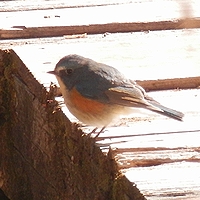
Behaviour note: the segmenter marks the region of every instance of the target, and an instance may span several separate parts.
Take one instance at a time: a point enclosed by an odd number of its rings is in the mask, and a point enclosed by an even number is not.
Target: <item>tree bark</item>
[[[53,85],[48,93],[41,84],[39,84],[13,50],[0,50],[0,131],[1,135],[0,140],[0,187],[5,199],[16,200],[47,200],[68,200],[81,200],[85,199],[90,200],[144,200],[145,198],[136,187],[131,184],[118,170],[116,162],[112,157],[112,151],[106,157],[95,144],[94,139],[87,136],[75,125],[70,122],[58,107],[58,103],[54,99],[54,89]]]

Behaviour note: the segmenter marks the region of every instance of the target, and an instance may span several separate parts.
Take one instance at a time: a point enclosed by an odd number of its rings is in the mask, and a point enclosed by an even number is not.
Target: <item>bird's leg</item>
[[[107,126],[102,127],[102,129],[100,131],[96,133],[97,132],[95,131],[99,128],[98,127],[94,128],[89,134],[90,137],[92,135],[90,134],[97,133],[96,134],[95,138],[94,136],[95,140],[100,134],[101,133],[103,132],[106,127]]]
[[[106,127],[105,125],[103,128],[102,126],[102,129],[98,132],[94,138],[96,139],[100,134],[101,133],[103,132]]]

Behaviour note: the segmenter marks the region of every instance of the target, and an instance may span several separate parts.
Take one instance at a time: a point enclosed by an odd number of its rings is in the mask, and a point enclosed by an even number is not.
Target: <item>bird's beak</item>
[[[55,75],[57,75],[57,72],[55,71],[48,71],[47,73]]]

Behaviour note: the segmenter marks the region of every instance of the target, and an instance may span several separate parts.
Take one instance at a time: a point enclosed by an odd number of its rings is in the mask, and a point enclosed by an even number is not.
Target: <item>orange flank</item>
[[[89,113],[93,115],[97,115],[97,114],[102,112],[106,110],[109,106],[94,100],[85,98],[86,97],[81,96],[81,95],[74,87],[70,92],[70,98],[73,106],[80,111],[84,112],[85,113]]]

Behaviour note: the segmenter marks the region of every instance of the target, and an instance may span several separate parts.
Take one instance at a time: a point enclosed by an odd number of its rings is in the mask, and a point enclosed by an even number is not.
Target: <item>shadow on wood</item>
[[[75,200],[81,199],[94,200],[141,200],[146,199],[135,186],[134,186],[118,171],[116,163],[112,158],[112,151],[106,157],[95,144],[94,140],[86,135],[73,124],[69,121],[59,108],[57,103],[54,99],[54,87],[48,93],[43,86],[39,84],[13,50],[0,51],[0,131],[1,135],[0,144],[0,187],[7,197],[12,200],[25,199],[33,200],[44,199],[53,200],[57,199],[62,200],[66,199]]]

